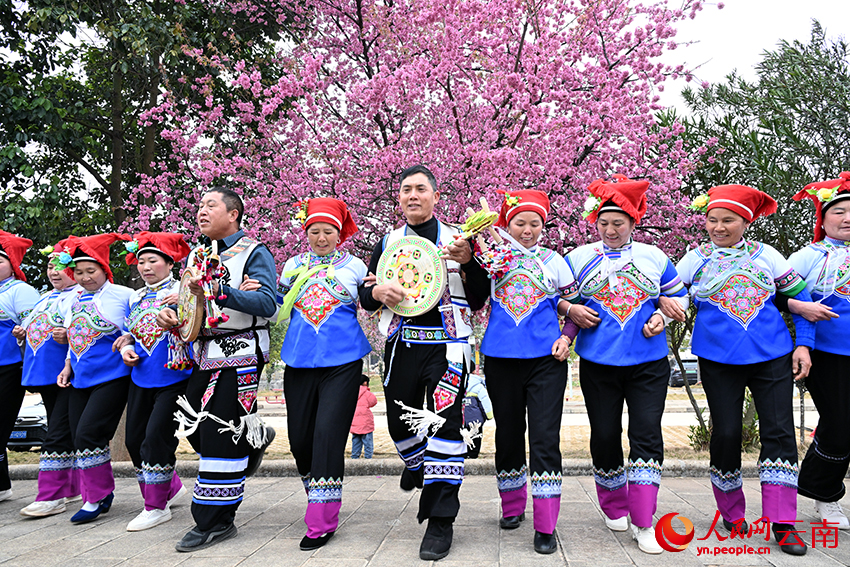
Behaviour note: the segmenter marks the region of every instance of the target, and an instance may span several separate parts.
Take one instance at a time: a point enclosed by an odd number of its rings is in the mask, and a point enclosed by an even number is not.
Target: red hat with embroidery
[[[827,209],[838,202],[850,198],[850,172],[842,172],[837,179],[811,183],[793,197],[795,200],[799,201],[805,198],[810,198],[815,204],[816,218],[813,243],[824,240],[827,236],[823,226],[823,216]]]
[[[63,243],[63,249],[54,262],[58,269],[65,269],[66,274],[73,278],[73,266],[76,261],[92,261],[98,263],[106,274],[109,281],[114,282],[113,274],[109,266],[109,246],[117,241],[131,239],[128,235],[111,232],[103,234],[84,237],[69,236]]]
[[[613,182],[600,179],[593,182],[587,189],[591,194],[585,204],[585,218],[591,223],[596,222],[599,214],[606,212],[617,212],[626,214],[638,224],[648,208],[645,194],[650,184],[648,180],[633,180],[621,174],[615,174]]]
[[[306,213],[303,222],[305,230],[311,225],[317,222],[323,222],[328,223],[336,227],[339,231],[339,244],[342,244],[345,240],[358,231],[357,227],[345,203],[339,200],[331,198],[315,198],[307,200]]]
[[[5,231],[0,230],[0,255],[5,256],[12,266],[13,272],[17,279],[26,282],[26,277],[20,268],[20,265],[26,252],[33,243],[30,239],[20,237]]]
[[[144,231],[134,235],[133,240],[125,243],[125,248],[127,252],[126,261],[128,265],[138,264],[138,255],[147,252],[152,252],[158,254],[173,263],[181,262],[191,251],[181,234],[162,232],[152,232]]]
[[[767,194],[757,189],[748,186],[738,185],[723,185],[712,187],[708,192],[709,202],[706,208],[707,212],[717,207],[727,209],[741,216],[750,223],[761,216],[766,216],[777,212],[777,202]]]
[[[534,212],[540,215],[544,224],[550,211],[550,203],[548,197],[544,192],[536,190],[498,191],[498,192],[504,194],[504,200],[502,204],[496,226],[506,228],[513,217],[518,213],[527,211]]]

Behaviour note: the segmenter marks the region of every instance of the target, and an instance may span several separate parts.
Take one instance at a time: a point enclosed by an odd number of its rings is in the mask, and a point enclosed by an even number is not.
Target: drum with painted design
[[[181,278],[178,296],[177,311],[178,320],[180,325],[178,330],[181,340],[185,342],[190,342],[195,340],[199,333],[204,319],[204,298],[193,295],[190,290],[189,285],[189,279],[198,277],[201,273],[197,268],[189,266],[185,269]]]
[[[389,307],[393,312],[406,317],[415,317],[428,311],[438,304],[446,286],[447,276],[446,264],[435,244],[426,239],[416,236],[405,236],[394,242],[385,249],[379,261],[376,276],[378,284],[397,283],[406,291],[405,298],[396,306]]]

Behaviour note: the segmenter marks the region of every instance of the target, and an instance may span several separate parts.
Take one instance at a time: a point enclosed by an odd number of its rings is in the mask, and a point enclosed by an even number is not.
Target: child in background
[[[479,374],[471,373],[468,377],[466,393],[464,400],[464,427],[468,428],[471,423],[476,422],[480,423],[479,430],[482,435],[474,439],[474,446],[468,450],[467,457],[471,459],[478,458],[481,448],[483,439],[483,427],[485,420],[493,418],[493,408],[485,385],[485,381],[483,376]]]
[[[362,375],[363,380],[361,384],[355,413],[350,431],[352,435],[352,448],[351,459],[359,459],[362,449],[365,459],[371,459],[373,455],[373,432],[375,428],[374,421],[374,417],[370,408],[377,404],[377,397],[369,390],[369,379],[367,375]]]

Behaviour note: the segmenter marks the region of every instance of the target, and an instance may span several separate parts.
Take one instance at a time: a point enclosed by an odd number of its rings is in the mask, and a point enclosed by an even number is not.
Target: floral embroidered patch
[[[314,284],[309,286],[302,296],[295,302],[294,307],[299,311],[306,321],[312,325],[316,331],[330,316],[341,301],[332,294],[322,284]]]
[[[533,310],[537,303],[546,296],[545,292],[539,288],[529,275],[522,273],[516,273],[496,289],[495,296],[503,307],[513,318],[517,324],[529,313]]]
[[[443,410],[453,405],[457,397],[459,391],[462,378],[462,371],[449,366],[445,373],[441,378],[433,394],[435,407],[435,412],[439,413]]]
[[[132,316],[133,322],[130,330],[138,344],[140,344],[149,356],[166,331],[156,324],[156,315],[159,310],[158,305],[154,302],[147,302],[143,300],[139,305],[138,309],[143,312],[138,316]]]
[[[34,354],[37,353],[40,348],[52,334],[54,327],[51,323],[47,313],[42,312],[31,321],[26,331],[27,342],[30,346]]]
[[[739,323],[746,329],[750,321],[754,318],[764,305],[766,300],[771,295],[769,291],[755,284],[747,275],[737,274],[732,276],[724,283],[723,287],[708,298],[713,303]]]
[[[620,274],[618,288],[612,291],[607,282],[593,297],[607,312],[617,319],[622,328],[640,308],[643,303],[651,296],[628,277]]]

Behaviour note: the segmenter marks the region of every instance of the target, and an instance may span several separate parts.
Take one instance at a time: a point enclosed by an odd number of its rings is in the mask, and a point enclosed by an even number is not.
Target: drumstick
[[[476,241],[483,252],[487,252],[488,249],[484,240],[480,232],[476,237]],[[474,214],[474,210],[470,207],[467,207],[466,211],[469,218]]]
[[[488,229],[489,232],[497,244],[503,244],[503,239],[495,230],[491,225]],[[491,212],[489,205],[485,197],[481,196],[479,200],[482,210],[488,213]]]

